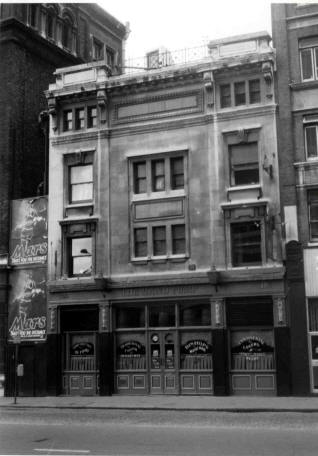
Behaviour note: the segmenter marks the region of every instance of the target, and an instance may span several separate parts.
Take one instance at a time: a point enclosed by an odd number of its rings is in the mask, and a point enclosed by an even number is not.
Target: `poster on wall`
[[[19,265],[42,264],[46,263],[47,259],[47,250],[48,246],[47,237],[47,197],[37,197],[39,198],[16,200],[12,200],[12,217],[11,221],[12,227],[11,234],[9,259],[12,266]]]
[[[31,269],[17,269],[12,272],[10,282],[11,287],[10,294],[8,314],[8,325],[9,333],[8,338],[12,343],[18,339],[22,341],[44,341],[46,337],[46,290],[45,286],[46,282],[46,268],[37,268]]]

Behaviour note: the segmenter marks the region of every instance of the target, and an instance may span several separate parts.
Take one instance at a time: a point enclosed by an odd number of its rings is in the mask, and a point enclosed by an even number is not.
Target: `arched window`
[[[28,10],[28,22],[31,27],[36,27],[37,25],[37,10],[38,8],[36,4],[30,4]]]
[[[63,47],[72,50],[73,46],[73,36],[74,20],[69,11],[63,13],[62,34],[62,43]]]

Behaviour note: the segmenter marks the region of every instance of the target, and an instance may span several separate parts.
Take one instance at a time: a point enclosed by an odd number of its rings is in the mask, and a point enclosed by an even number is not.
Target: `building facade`
[[[0,8],[0,55],[2,63],[0,73],[0,112],[1,134],[0,144],[1,152],[0,191],[0,376],[6,370],[7,394],[12,394],[13,376],[13,353],[11,345],[7,346],[8,329],[7,325],[8,305],[10,298],[10,267],[20,268],[8,261],[9,243],[11,228],[11,199],[31,198],[47,193],[48,136],[45,122],[47,118],[47,107],[44,91],[54,79],[53,73],[57,67],[63,67],[96,60],[104,60],[110,73],[120,74],[123,54],[123,45],[126,34],[126,27],[95,4],[9,4],[1,3]],[[44,344],[28,342],[20,352],[22,362],[27,366],[32,378],[27,383],[26,376],[21,380],[20,393],[29,395],[45,393],[46,381],[38,373],[44,371],[45,353]]]
[[[175,66],[171,60],[163,66],[129,75],[109,75],[106,66],[100,62],[56,70],[56,81],[46,93],[50,115],[48,298],[48,359],[47,394],[87,395],[130,394],[225,394],[278,395],[290,393],[290,341],[288,310],[285,305],[284,270],[281,247],[281,229],[276,127],[276,104],[274,90],[275,56],[268,33],[256,33],[209,43],[209,56],[198,62]]]
[[[291,338],[292,380],[294,393],[300,395],[318,392],[318,354],[317,343],[318,327],[317,323],[318,307],[318,295],[316,275],[317,251],[316,216],[318,180],[317,167],[317,140],[316,136],[318,107],[317,93],[318,77],[316,64],[318,44],[318,8],[316,4],[281,4],[272,6],[273,42],[277,52],[277,90],[279,106],[278,124],[278,150],[280,167],[281,199],[282,215],[284,219],[284,241],[286,245],[286,294],[290,312]]]

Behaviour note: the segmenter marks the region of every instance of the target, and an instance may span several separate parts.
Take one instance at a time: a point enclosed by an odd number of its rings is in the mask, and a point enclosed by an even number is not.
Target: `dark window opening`
[[[318,189],[313,189],[308,191],[308,201],[309,223],[309,228],[310,240],[314,241],[318,241]]]
[[[63,131],[68,131],[72,130],[73,126],[73,115],[72,110],[67,110],[63,112]]]
[[[147,228],[136,228],[134,231],[134,239],[135,243],[134,245],[135,253],[135,257],[145,257],[148,255],[147,234]]]
[[[144,161],[142,162],[134,163],[134,192],[137,194],[142,193],[146,193],[147,189],[146,168],[146,162]]]
[[[184,188],[184,162],[183,157],[174,157],[176,158],[171,158],[170,162],[171,170],[171,189],[175,190]]]
[[[87,128],[93,128],[97,126],[97,110],[96,106],[89,106],[87,110]]]
[[[261,225],[260,221],[251,221],[253,222],[235,223],[231,224],[231,235],[232,257],[232,266],[256,265],[262,263],[261,234]]]
[[[181,225],[172,225],[172,254],[184,254],[185,252],[186,247],[185,232],[185,225],[183,224]]]
[[[84,108],[79,108],[75,110],[75,129],[78,130],[84,129],[85,125],[85,112]]]
[[[237,106],[246,104],[246,97],[245,80],[244,82],[240,82],[234,83],[234,89],[235,105]]]
[[[225,84],[220,86],[221,107],[222,108],[230,107],[231,105],[231,88],[230,84]]]
[[[308,125],[306,126],[305,127],[305,142],[306,148],[307,158],[316,158],[318,154],[317,139],[317,125]]]
[[[164,226],[160,226],[156,227],[153,227],[153,255],[155,256],[159,256],[166,255],[166,227]]]
[[[149,307],[149,327],[172,327],[176,325],[175,316],[175,306],[167,304],[154,304]]]
[[[260,80],[256,79],[257,80],[250,80],[249,83],[249,104],[258,103],[261,101],[260,84]]]

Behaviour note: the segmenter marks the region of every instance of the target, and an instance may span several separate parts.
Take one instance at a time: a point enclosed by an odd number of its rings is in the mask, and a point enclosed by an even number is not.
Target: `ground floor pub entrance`
[[[150,303],[118,305],[114,309],[115,381],[115,392],[121,394],[213,394],[211,310],[209,300],[196,302],[192,301],[173,303]]]
[[[99,391],[98,378],[99,380],[99,370],[97,353],[98,331],[98,309],[94,307],[90,308],[73,307],[69,307],[61,310],[62,348],[62,393],[66,395],[82,396],[97,395]]]

